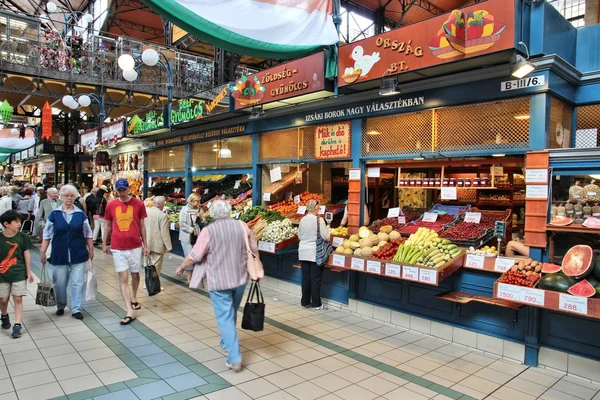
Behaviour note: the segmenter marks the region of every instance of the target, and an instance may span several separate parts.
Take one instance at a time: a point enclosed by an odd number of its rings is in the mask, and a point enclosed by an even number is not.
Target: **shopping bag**
[[[330,255],[333,251],[331,244],[327,241],[324,240],[320,233],[320,221],[318,216],[317,219],[317,226],[316,249],[316,264],[319,266],[323,266],[328,260]]]
[[[35,303],[42,306],[47,307],[52,307],[56,306],[56,301],[53,286],[53,284],[49,278],[46,267],[46,262],[42,267],[42,274],[40,284],[39,282],[36,294],[36,299]]]
[[[161,285],[159,276],[155,266],[151,264],[148,257],[145,267],[144,265],[145,277],[145,282],[149,297],[155,295],[161,292]]]
[[[260,289],[260,285],[258,281],[252,281],[251,286],[244,309],[242,323],[242,329],[254,331],[262,331],[264,327],[264,317],[265,309],[264,298]],[[256,302],[254,302],[254,296],[256,293]]]
[[[89,268],[86,274],[85,291],[85,301],[88,302],[96,300],[97,288],[97,284],[96,271],[90,260],[89,264]]]

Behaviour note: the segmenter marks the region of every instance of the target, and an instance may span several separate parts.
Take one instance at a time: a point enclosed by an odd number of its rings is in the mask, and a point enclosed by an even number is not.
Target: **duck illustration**
[[[364,50],[362,46],[357,46],[352,50],[351,58],[355,61],[354,68],[355,71],[361,69],[361,77],[366,76],[372,68],[380,59],[380,52],[374,52],[370,55],[364,55]]]

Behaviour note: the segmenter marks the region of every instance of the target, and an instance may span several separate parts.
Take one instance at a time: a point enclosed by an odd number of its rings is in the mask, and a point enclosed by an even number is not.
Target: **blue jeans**
[[[58,309],[64,309],[67,305],[67,287],[70,280],[71,288],[71,312],[74,313],[81,312],[81,309],[85,278],[85,262],[83,263],[68,265],[53,265],[53,276],[54,290]]]
[[[240,350],[238,337],[236,329],[237,315],[238,310],[243,297],[246,285],[245,284],[233,289],[214,291],[210,291],[210,296],[213,306],[215,315],[221,336],[222,341],[228,354],[227,362],[231,364],[241,362],[242,358]]]

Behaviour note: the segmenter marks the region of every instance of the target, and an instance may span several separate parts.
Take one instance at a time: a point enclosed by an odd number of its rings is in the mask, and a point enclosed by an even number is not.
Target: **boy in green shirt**
[[[31,271],[30,249],[32,248],[32,243],[30,237],[20,231],[21,225],[21,216],[16,210],[7,210],[0,217],[0,224],[4,227],[4,231],[0,235],[0,320],[2,329],[9,329],[11,325],[8,313],[8,305],[11,294],[14,302],[15,316],[15,322],[12,333],[12,338],[17,338],[21,337],[21,318],[23,310],[23,301],[22,297],[27,294],[27,282],[33,283],[34,277]]]

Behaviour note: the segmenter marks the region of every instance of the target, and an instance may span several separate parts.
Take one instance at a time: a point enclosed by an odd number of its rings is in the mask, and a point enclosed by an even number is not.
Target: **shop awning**
[[[205,0],[143,0],[144,3],[164,18],[202,40],[224,49],[235,53],[264,58],[287,59],[303,56],[323,47],[337,43],[339,39],[332,17],[333,7],[333,0],[315,0],[311,1],[297,0],[280,1],[276,0],[227,0],[223,1]]]

